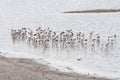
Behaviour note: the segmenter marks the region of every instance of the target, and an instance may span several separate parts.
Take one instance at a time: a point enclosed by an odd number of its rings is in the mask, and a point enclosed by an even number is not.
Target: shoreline
[[[110,79],[95,77],[90,77],[86,75],[82,75],[74,73],[72,73],[60,72],[54,69],[52,71],[47,65],[41,64],[40,64],[36,62],[31,59],[17,58],[8,58],[1,56],[0,57],[0,79],[3,80],[16,80],[20,79],[25,80],[39,80],[37,79],[46,80],[112,80]]]
[[[66,11],[61,13],[110,13],[115,12],[113,13],[118,12],[120,12],[120,9],[93,9],[89,10],[82,10],[70,11]]]

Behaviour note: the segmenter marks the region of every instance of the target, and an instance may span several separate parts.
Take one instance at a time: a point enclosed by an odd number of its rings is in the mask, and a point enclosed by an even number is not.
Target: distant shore
[[[24,80],[110,80],[108,79],[102,78],[90,77],[83,75],[76,74],[72,73],[66,73],[60,72],[56,70],[51,70],[48,66],[41,64],[39,64],[30,59],[24,59],[10,58],[6,58],[2,56],[0,56],[0,80],[21,80],[19,79]]]
[[[120,12],[120,9],[95,9],[91,10],[84,10],[72,11],[66,11],[62,13],[105,13],[116,12]]]

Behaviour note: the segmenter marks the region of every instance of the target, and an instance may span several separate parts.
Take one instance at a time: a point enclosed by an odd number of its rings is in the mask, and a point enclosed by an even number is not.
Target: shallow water
[[[22,1],[18,3],[19,5],[12,5],[14,3],[10,1],[9,5],[6,7],[5,5],[1,5],[0,14],[0,52],[4,52],[0,54],[8,57],[27,58],[31,58],[39,62],[45,63],[44,62],[50,66],[57,68],[61,71],[67,71],[76,72],[84,74],[86,74],[90,73],[91,75],[112,78],[119,78],[120,72],[120,62],[119,64],[120,58],[120,33],[119,35],[120,29],[120,20],[119,22],[120,13],[111,13],[103,14],[105,13],[99,14],[64,14],[57,12],[53,14],[52,13],[46,14],[48,13],[43,14],[43,12],[39,12],[38,5],[29,7],[32,3],[32,2],[27,3],[27,6],[24,5],[20,7],[20,4],[23,4]],[[43,49],[30,47],[25,43],[20,42],[16,43],[13,43],[11,39],[10,33],[10,29],[16,29],[24,27],[35,29],[35,28],[39,27],[39,26],[43,28],[47,28],[49,27],[54,30],[57,31],[62,31],[68,29],[72,29],[74,32],[81,31],[87,35],[90,31],[94,31],[95,33],[99,33],[102,37],[103,42],[107,37],[107,36],[115,34],[117,35],[117,42],[115,45],[114,49],[110,51],[111,52],[107,55],[98,51],[92,55],[89,51],[85,53],[84,51],[76,50],[78,49],[72,50],[63,50],[49,49],[45,51]],[[76,60],[80,58],[83,60],[79,61]],[[32,8],[36,8],[37,6],[37,9],[30,9]],[[6,2],[3,3],[6,4]],[[25,7],[25,9],[22,8]],[[54,8],[53,11],[55,11]],[[63,9],[59,10],[62,11],[62,10]],[[66,68],[70,67],[69,68],[69,69]],[[16,6],[17,8],[14,7]]]

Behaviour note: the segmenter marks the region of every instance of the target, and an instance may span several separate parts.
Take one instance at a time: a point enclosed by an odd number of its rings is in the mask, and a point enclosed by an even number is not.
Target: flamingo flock
[[[96,50],[99,50],[103,52],[109,52],[110,49],[113,48],[116,41],[116,39],[117,35],[114,34],[107,37],[105,41],[102,40],[100,34],[95,34],[92,30],[89,34],[88,32],[88,36],[85,36],[87,35],[81,32],[76,32],[75,34],[72,29],[59,32],[53,31],[52,29],[48,28],[44,29],[40,27],[39,27],[37,28],[33,31],[32,29],[28,28],[23,28],[15,30],[16,29],[11,29],[11,34],[13,42],[19,41],[23,41],[27,43],[30,46],[42,48],[48,49],[49,48],[69,49],[74,49],[76,48],[82,50],[80,51],[84,50],[85,51],[96,52]]]

